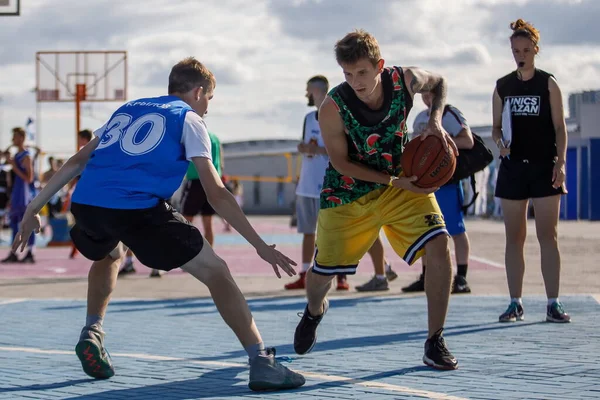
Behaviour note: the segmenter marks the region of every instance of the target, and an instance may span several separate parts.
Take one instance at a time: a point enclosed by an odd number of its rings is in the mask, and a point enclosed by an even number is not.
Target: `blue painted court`
[[[330,310],[319,329],[319,340],[312,353],[301,357],[292,352],[293,333],[304,305],[302,298],[253,299],[250,304],[267,346],[277,346],[277,357],[288,358],[288,367],[306,373],[308,383],[299,390],[275,393],[253,393],[247,387],[248,372],[245,354],[209,299],[149,300],[113,301],[105,322],[106,344],[115,364],[116,376],[108,381],[94,381],[84,374],[74,353],[74,346],[85,318],[85,302],[78,300],[0,300],[0,399],[153,399],[170,400],[256,398],[295,399],[600,399],[600,304],[591,296],[567,296],[562,299],[574,322],[566,325],[545,323],[545,297],[525,297],[526,321],[513,324],[501,324],[495,321],[507,305],[505,297],[452,296],[445,337],[450,349],[459,359],[458,371],[437,372],[424,366],[421,361],[426,333],[426,305],[424,297],[400,297],[332,298]]]

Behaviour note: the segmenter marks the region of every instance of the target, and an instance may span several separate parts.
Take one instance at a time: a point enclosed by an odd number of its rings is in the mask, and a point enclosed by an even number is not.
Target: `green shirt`
[[[209,131],[209,136],[211,144],[211,152],[212,162],[220,177],[222,175],[221,158],[222,157],[221,150],[221,145],[220,141],[216,135]],[[193,163],[194,162],[190,162],[186,174],[186,178],[189,180],[199,179],[198,173]]]
[[[374,170],[384,172],[398,177],[402,172],[400,160],[404,147],[408,141],[406,119],[412,106],[412,98],[405,87],[402,70],[397,67],[385,69],[382,73],[382,81],[386,98],[390,97],[388,110],[383,110],[380,118],[372,124],[362,125],[353,113],[358,111],[344,100],[342,92],[348,93],[351,89],[346,84],[342,84],[330,91],[328,95],[334,102],[347,130],[348,156],[350,160],[368,167]],[[325,209],[351,203],[374,190],[386,186],[378,183],[364,181],[340,174],[330,163],[325,176],[320,198],[320,208]],[[355,105],[358,101],[354,94],[350,94]]]

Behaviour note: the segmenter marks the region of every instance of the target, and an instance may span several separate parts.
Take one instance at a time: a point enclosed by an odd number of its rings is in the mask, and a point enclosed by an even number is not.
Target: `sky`
[[[515,69],[509,42],[509,23],[520,17],[530,21],[540,30],[541,38],[537,67],[553,73],[559,82],[566,108],[569,93],[600,88],[600,0],[208,0],[180,0],[169,2],[153,0],[97,0],[86,2],[78,0],[21,0],[21,16],[0,18],[0,149],[10,142],[10,128],[24,124],[28,117],[38,120],[38,141],[46,153],[69,154],[75,149],[75,107],[73,103],[43,103],[36,114],[35,96],[36,76],[35,55],[37,51],[65,50],[127,50],[128,100],[165,94],[171,66],[186,56],[195,56],[214,72],[218,83],[206,118],[207,126],[225,142],[253,139],[300,137],[304,115],[310,111],[305,98],[306,81],[313,75],[324,74],[333,86],[342,82],[343,75],[332,54],[335,42],[356,28],[366,29],[376,37],[387,65],[416,66],[445,75],[449,84],[448,102],[459,107],[471,125],[491,124],[491,98],[496,80]],[[84,103],[82,107],[82,128],[96,129],[101,125],[121,103]],[[424,106],[418,97],[409,117],[409,124]],[[53,84],[45,76],[44,86]]]

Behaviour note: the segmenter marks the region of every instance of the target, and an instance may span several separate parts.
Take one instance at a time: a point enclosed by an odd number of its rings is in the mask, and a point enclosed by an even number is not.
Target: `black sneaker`
[[[316,331],[318,326],[328,309],[328,300],[324,299],[323,308],[324,311],[322,315],[315,317],[311,316],[308,310],[308,305],[306,306],[303,314],[299,312],[298,316],[303,316],[295,331],[294,340],[294,349],[297,354],[305,354],[311,351],[316,343],[317,336]]]
[[[556,301],[551,305],[547,306],[547,312],[546,321],[548,322],[563,323],[567,323],[571,322],[571,318],[565,311],[561,303]]]
[[[458,368],[458,363],[455,357],[448,350],[444,339],[442,336],[443,327],[424,343],[425,352],[423,358],[423,362],[427,365],[436,369],[445,370],[453,370]]]
[[[506,311],[499,317],[499,322],[509,322],[524,321],[524,309],[522,305],[516,302],[511,302],[508,307]]]
[[[26,255],[22,259],[17,262],[22,263],[30,263],[34,264],[35,263],[35,259],[31,251],[28,251]]]
[[[422,273],[418,279],[418,280],[407,286],[402,288],[402,291],[407,293],[410,292],[423,292],[425,289],[425,283],[424,276]]]
[[[19,261],[19,260],[15,253],[11,252],[10,252],[8,256],[0,261],[2,263],[18,263]]]
[[[452,289],[452,294],[458,294],[471,293],[471,290],[469,286],[465,277],[458,275],[457,274],[454,278]]]
[[[161,270],[153,269],[150,274],[149,277],[152,278],[161,278],[162,276]]]
[[[96,379],[107,379],[115,375],[110,356],[103,346],[104,333],[99,325],[93,325],[92,326],[84,327],[81,334],[80,339],[75,348],[76,353],[82,364],[83,369],[86,374]]]

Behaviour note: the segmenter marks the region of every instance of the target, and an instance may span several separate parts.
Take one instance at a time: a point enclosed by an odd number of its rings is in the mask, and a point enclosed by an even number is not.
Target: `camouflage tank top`
[[[375,170],[398,176],[402,173],[400,160],[404,147],[408,141],[406,121],[409,112],[412,107],[412,98],[405,85],[403,72],[400,67],[384,68],[382,75],[382,82],[384,93],[384,103],[380,110],[368,110],[364,104],[358,99],[351,88],[346,82],[332,89],[328,94],[334,102],[346,128],[348,145],[348,156],[351,161],[363,164]],[[320,198],[320,205],[322,209],[334,207],[350,203],[374,190],[386,186],[378,183],[364,181],[340,174],[330,163],[326,171]]]

